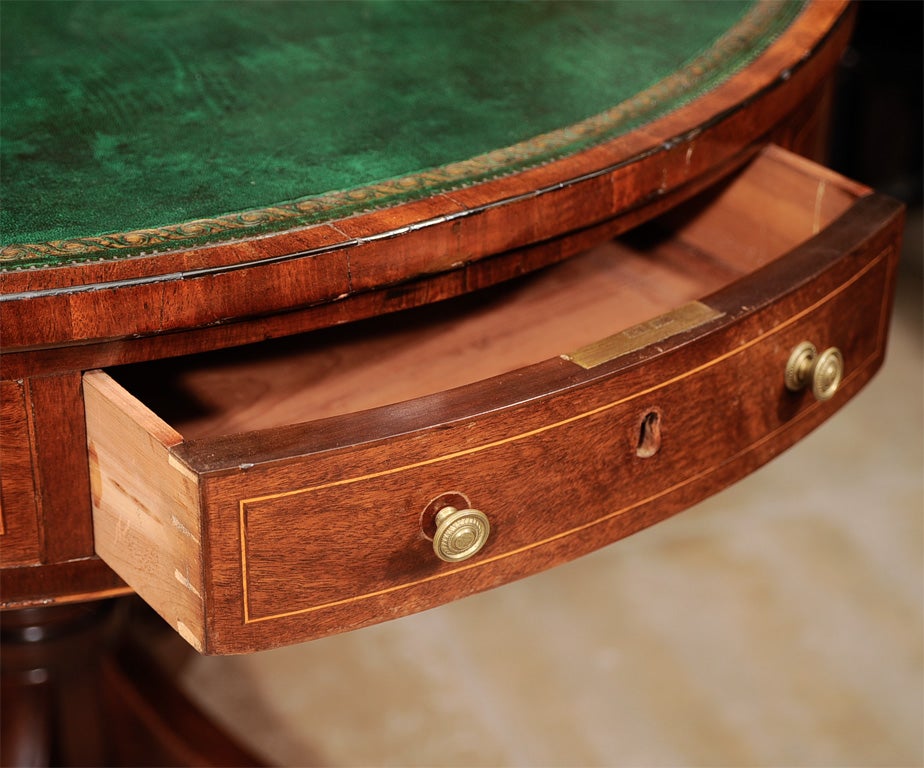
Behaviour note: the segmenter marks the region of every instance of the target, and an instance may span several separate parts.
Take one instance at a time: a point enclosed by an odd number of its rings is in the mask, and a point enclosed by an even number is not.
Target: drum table
[[[323,637],[433,607],[566,562],[675,514],[756,469],[823,422],[864,385],[883,361],[902,220],[901,205],[821,167],[834,68],[850,36],[853,12],[845,2],[738,0],[712,3],[21,3],[4,5],[2,36],[2,446],[3,756],[7,763],[235,764],[254,760],[238,750],[143,662],[163,627],[200,653],[244,653]],[[156,623],[122,605],[134,593],[164,619]]]

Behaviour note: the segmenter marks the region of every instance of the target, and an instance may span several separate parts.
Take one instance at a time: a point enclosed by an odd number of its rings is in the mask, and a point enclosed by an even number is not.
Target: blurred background
[[[857,32],[841,68],[831,163],[837,170],[908,203],[908,224],[888,358],[882,372],[839,416],[753,476],[678,517],[554,571],[416,616],[299,646],[243,657],[195,659],[184,671],[183,686],[200,704],[267,759],[279,765],[576,766],[919,766],[924,764],[924,382],[922,302],[922,8],[918,2],[861,2]]]

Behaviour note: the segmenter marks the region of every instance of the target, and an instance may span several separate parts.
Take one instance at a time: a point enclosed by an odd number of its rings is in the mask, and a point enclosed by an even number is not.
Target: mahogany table
[[[849,38],[853,13],[847,3],[739,1],[709,3],[80,3],[6,4],[2,29],[2,248],[0,252],[3,673],[3,763],[244,764],[252,762],[141,661],[165,631],[202,653],[250,652],[345,631],[435,606],[568,561],[681,511],[767,462],[837,411],[879,368],[885,347],[902,219],[901,205],[821,167],[833,70]],[[156,624],[126,596],[135,594],[161,616]]]

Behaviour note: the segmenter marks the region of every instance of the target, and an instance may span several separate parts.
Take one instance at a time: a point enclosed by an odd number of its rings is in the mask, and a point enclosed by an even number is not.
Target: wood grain
[[[93,556],[90,495],[85,456],[84,415],[75,376],[90,369],[230,347],[346,323],[448,299],[572,257],[663,212],[741,167],[770,138],[809,152],[823,133],[820,96],[850,35],[854,11],[848,3],[811,2],[799,18],[756,62],[704,97],[615,141],[548,165],[413,204],[372,211],[336,222],[239,242],[124,260],[0,274],[3,380],[23,379],[27,402],[33,389],[40,407],[29,406],[36,499],[42,504],[36,533],[43,566],[9,567],[1,573],[4,605],[20,605],[47,599],[67,601],[126,590],[122,580]],[[471,398],[484,393],[474,383],[463,395],[430,400],[427,408],[472,411]],[[280,430],[268,455],[287,456],[304,441],[304,430]],[[372,426],[403,429],[417,418],[411,408],[372,416]],[[350,439],[351,431],[326,422],[313,439],[324,445]],[[227,446],[218,439],[215,465],[254,448],[246,439]],[[718,260],[698,262],[716,286],[733,277]],[[520,387],[524,397],[538,395],[527,387]],[[201,460],[205,449],[190,448]]]
[[[318,453],[311,457],[215,474],[205,480],[214,582],[213,628],[226,617],[235,622],[243,602],[245,624],[224,629],[211,651],[240,651],[341,631],[431,606],[498,585],[570,559],[678,512],[764,463],[823,420],[860,386],[882,360],[886,311],[880,300],[892,277],[895,252],[888,248],[853,265],[859,269],[840,283],[830,273],[740,321],[661,355],[650,349],[644,370],[631,365],[588,386],[572,388],[548,398],[390,440]],[[420,515],[434,495],[460,489],[492,518],[492,538],[475,559],[453,567],[434,559]],[[785,391],[779,375],[791,348],[806,336],[841,347],[850,363],[847,379],[835,401],[823,405]],[[639,422],[654,409],[661,413],[661,449],[649,459],[636,456]],[[788,311],[814,297],[808,312]]]
[[[444,303],[333,330],[225,352],[117,371],[115,376],[173,424],[188,439],[200,439],[317,420],[414,399],[503,374],[570,351],[612,331],[630,326],[672,308],[673,303],[695,299],[719,287],[704,281],[691,258],[683,266],[663,262],[658,253],[643,253],[612,242],[523,280]]]
[[[84,510],[89,496],[89,483],[86,469],[85,432],[80,372],[70,372],[65,374],[28,378],[25,383],[28,406],[30,442],[35,470],[35,492],[41,519],[42,562],[59,562],[90,556],[93,552],[93,530]]]
[[[369,290],[381,290],[435,270],[454,269],[598,224],[621,213],[641,208],[689,184],[764,140],[811,96],[829,75],[849,37],[853,12],[845,2],[814,2],[758,60],[699,99],[631,133],[572,156],[516,174],[440,195],[427,201],[375,211],[328,226],[303,229],[308,246],[295,244],[302,233],[283,233],[277,245],[272,237],[156,257],[122,260],[116,263],[5,273],[0,315],[9,352],[173,332],[284,312]],[[496,279],[521,269],[516,259],[502,259],[494,265]],[[46,320],[39,325],[30,321],[38,310]]]
[[[24,384],[20,381],[0,381],[0,421],[3,429],[0,433],[0,562],[4,566],[32,564],[40,562],[41,554],[31,451],[29,441],[28,418]]]
[[[193,647],[202,648],[204,631],[203,578],[204,557],[199,519],[198,483],[196,475],[173,458],[168,448],[182,440],[177,433],[151,413],[104,374],[90,372],[84,378],[96,552],[139,594],[143,596]]]
[[[125,369],[116,376],[190,440],[265,429],[336,416],[413,399],[486,379],[562,355],[703,297],[761,267],[817,234],[868,190],[830,173],[812,174],[812,168],[790,154],[768,148],[731,179],[620,242],[610,242],[523,279],[451,301],[334,330],[251,347]]]
[[[770,145],[729,182],[717,185],[696,204],[670,213],[664,220],[669,226],[681,229],[683,240],[691,246],[719,261],[732,263],[744,274],[762,266],[776,256],[794,248],[818,233],[840,215],[847,211],[856,199],[870,193],[869,189],[774,146]]]
[[[619,246],[605,247],[509,286],[487,308],[474,301],[462,314],[416,321],[417,309],[397,334],[370,323],[367,337],[343,357],[339,345],[315,346],[318,335],[251,356],[228,356],[216,374],[214,360],[189,369],[164,362],[142,367],[122,379],[149,401],[157,391],[173,422],[198,439],[186,440],[101,371],[88,377],[108,413],[99,429],[114,436],[129,425],[130,443],[152,442],[198,474],[202,493],[187,497],[189,519],[203,537],[199,557],[206,626],[201,648],[207,652],[242,652],[317,637],[422,609],[516,579],[578,556],[676,513],[763,464],[830,415],[871,376],[883,358],[901,206],[827,174],[808,181],[806,164],[771,150],[723,191],[677,215]],[[716,311],[716,317],[586,370],[559,356],[530,365],[545,345],[597,336],[602,317],[616,326],[670,307],[687,295],[700,298]],[[433,497],[460,491],[492,519],[492,539],[473,560],[451,566],[434,558],[428,538]],[[815,403],[808,394],[787,392],[782,376],[790,350],[804,338],[842,349],[849,369],[841,390],[831,402]],[[742,228],[711,252],[709,228],[721,235],[746,204],[738,198],[763,199],[750,174],[776,180],[778,189],[797,205],[768,207],[763,228]],[[641,427],[654,413],[659,425],[656,450],[639,450]],[[477,369],[475,382],[449,388],[445,380],[459,364]],[[163,612],[167,597],[156,584],[140,592]],[[817,206],[822,181],[835,185],[830,211]],[[112,563],[131,584],[125,565]]]
[[[196,353],[207,350],[226,348],[384,315],[435,302],[492,286],[572,257],[669,210],[737,169],[757,152],[758,146],[747,148],[681,187],[664,193],[641,207],[620,212],[603,222],[520,248],[474,261],[456,264],[448,271],[424,273],[376,291],[359,291],[338,296],[335,301],[312,303],[280,313],[227,317],[218,322],[182,331],[132,338],[130,345],[121,339],[98,340],[90,343],[60,347],[52,346],[25,350],[5,349],[3,358],[5,375],[36,375],[63,370],[85,369]],[[407,242],[391,241],[395,248],[404,247]],[[247,292],[247,282],[242,280],[242,296]]]
[[[106,563],[95,556],[37,566],[3,568],[0,572],[0,609],[7,610],[54,604],[64,604],[104,599],[131,594],[131,590]]]

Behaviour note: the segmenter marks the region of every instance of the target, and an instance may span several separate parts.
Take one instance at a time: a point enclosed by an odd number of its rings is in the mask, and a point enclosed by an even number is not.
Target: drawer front
[[[683,259],[713,254],[745,275],[710,295],[563,356],[402,402],[296,424],[188,439],[103,371],[84,376],[96,553],[200,651],[221,653],[248,652],[320,637],[433,607],[563,563],[679,512],[761,466],[830,416],[874,374],[884,355],[902,221],[900,205],[773,149],[716,198],[707,198],[709,216],[667,223],[667,232],[684,233],[660,252],[667,258]],[[450,538],[446,507],[478,511],[486,540],[470,557],[447,561],[437,556],[434,539]],[[822,383],[840,358],[843,376],[830,399],[786,378]],[[793,352],[813,344],[819,364]],[[636,298],[619,283],[618,306]],[[660,287],[665,274],[640,258]],[[454,542],[468,544],[464,525]]]
[[[757,468],[819,424],[858,390],[880,364],[886,340],[895,248],[878,240],[840,259],[808,281],[755,311],[745,300],[761,281],[771,284],[780,274],[757,275],[708,300],[711,318],[695,329],[662,338],[584,371],[571,360],[555,360],[556,376],[580,370],[583,382],[537,400],[373,444],[223,473],[204,479],[205,525],[210,546],[207,589],[214,602],[207,619],[213,651],[241,651],[317,637],[417,611],[516,579],[578,556],[676,513]],[[445,563],[433,551],[435,498],[461,507],[466,501],[489,517],[491,531],[485,546],[468,561]],[[820,402],[807,390],[789,391],[783,377],[792,349],[807,339],[819,348],[838,347],[845,361],[844,378],[832,399]]]

